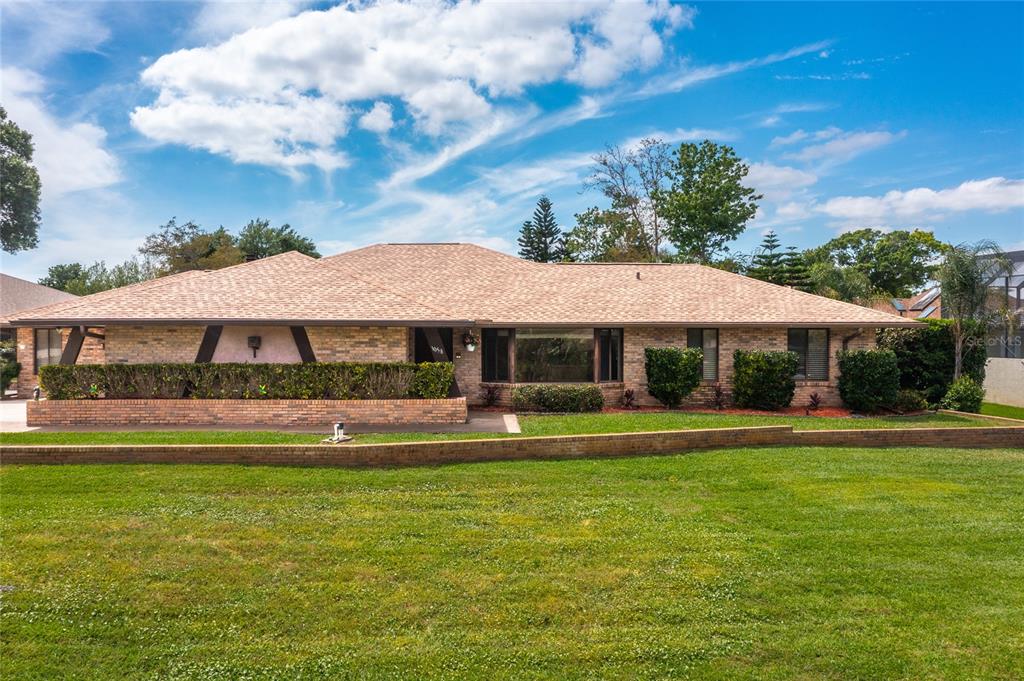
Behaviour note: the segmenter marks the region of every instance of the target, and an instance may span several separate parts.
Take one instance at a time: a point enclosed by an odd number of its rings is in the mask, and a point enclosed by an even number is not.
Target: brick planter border
[[[229,425],[248,426],[308,426],[329,428],[336,421],[368,425],[465,423],[467,419],[466,398],[461,397],[441,399],[338,400],[240,400],[236,399],[172,400],[153,399],[97,400],[51,400],[31,401],[27,403],[27,426],[213,426]]]
[[[0,464],[179,463],[360,467],[403,466],[489,461],[622,457],[675,454],[702,449],[769,446],[888,447],[930,446],[988,448],[1024,448],[1024,427],[1004,427],[802,431],[794,432],[790,426],[760,427],[567,436],[521,437],[377,444],[323,445],[28,445],[0,446]]]

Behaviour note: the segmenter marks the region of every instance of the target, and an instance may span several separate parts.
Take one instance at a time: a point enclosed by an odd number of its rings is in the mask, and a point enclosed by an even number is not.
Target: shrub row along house
[[[702,266],[686,264],[544,264],[527,261],[470,244],[446,244],[380,244],[317,260],[294,252],[214,271],[186,272],[37,309],[13,318],[25,358],[18,388],[26,397],[37,382],[34,375],[44,363],[137,363],[454,362],[454,392],[475,405],[488,397],[508,405],[513,385],[555,383],[597,384],[609,405],[618,403],[625,390],[633,390],[639,405],[657,404],[647,391],[644,363],[645,347],[700,347],[703,351],[703,384],[689,399],[706,399],[715,383],[730,388],[734,350],[791,350],[799,355],[796,402],[818,392],[824,404],[837,404],[837,352],[874,347],[877,328],[916,325],[915,321]]]

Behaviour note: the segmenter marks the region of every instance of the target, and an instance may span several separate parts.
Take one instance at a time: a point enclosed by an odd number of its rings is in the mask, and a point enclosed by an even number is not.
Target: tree
[[[865,305],[882,298],[873,287],[869,277],[863,272],[855,268],[840,268],[830,261],[818,262],[808,264],[809,290],[818,295],[839,300]]]
[[[563,240],[567,260],[582,262],[648,262],[651,251],[648,242],[644,239],[643,230],[630,216],[626,211],[612,209],[608,210],[593,207],[583,212],[575,215],[576,225],[566,233]]]
[[[934,276],[938,259],[948,246],[937,240],[931,232],[916,230],[911,231],[901,230],[885,233],[877,229],[866,228],[846,233],[806,252],[806,258],[811,263],[829,262],[840,268],[853,268],[866,275],[876,293],[886,297],[907,297],[922,289]]]
[[[566,254],[562,240],[562,234],[554,215],[551,202],[546,196],[542,196],[538,201],[531,221],[524,222],[518,241],[520,247],[519,254],[522,258],[539,262],[555,262],[563,260]]]
[[[688,143],[681,144],[674,157],[669,171],[670,187],[656,192],[658,212],[665,220],[668,239],[676,248],[680,256],[687,261],[708,264],[720,253],[728,251],[727,243],[739,236],[756,213],[758,201],[764,197],[742,183],[750,168],[736,156],[733,148],[706,140],[699,145]]]
[[[667,183],[672,165],[672,158],[670,146],[658,139],[644,138],[635,147],[625,149],[615,146],[608,146],[604,152],[593,157],[595,164],[586,186],[598,189],[611,200],[614,207],[625,214],[632,221],[639,233],[636,243],[646,245],[645,261],[658,261],[662,258],[663,220],[660,210],[663,193]]]
[[[291,251],[296,251],[312,257],[319,258],[320,254],[316,249],[315,243],[310,239],[299,234],[288,224],[275,228],[270,226],[269,220],[258,218],[250,221],[239,233],[237,244],[245,259],[251,260],[264,258]]]
[[[791,246],[786,248],[786,252],[783,256],[784,285],[806,292],[812,292],[813,288],[813,284],[810,271],[803,254],[797,250],[795,246]]]
[[[40,284],[78,295],[87,295],[152,279],[156,272],[149,262],[134,258],[108,269],[103,261],[99,261],[90,266],[86,267],[79,263],[62,264],[49,267],[47,276],[39,280]]]
[[[773,231],[769,231],[765,236],[759,249],[753,256],[751,260],[751,266],[747,273],[749,277],[776,284],[784,284],[786,279],[785,254],[780,250],[781,244],[777,234]]]
[[[243,254],[236,244],[236,239],[222,227],[212,232],[207,232],[192,221],[179,225],[173,217],[168,223],[160,227],[159,231],[147,237],[139,252],[154,262],[159,275],[171,274],[192,270],[216,269],[244,262]]]
[[[964,344],[971,322],[984,320],[987,315],[986,304],[989,298],[989,286],[996,277],[1009,274],[1011,266],[1009,260],[993,241],[980,241],[974,244],[964,243],[948,248],[937,273],[941,288],[943,316],[952,319],[951,328],[953,333],[955,358],[953,377],[954,381],[960,377],[962,371]]]
[[[34,248],[38,245],[38,230],[40,219],[39,207],[41,188],[40,176],[32,163],[34,148],[31,134],[23,130],[7,117],[6,110],[0,105],[0,245],[4,251],[11,253]]]

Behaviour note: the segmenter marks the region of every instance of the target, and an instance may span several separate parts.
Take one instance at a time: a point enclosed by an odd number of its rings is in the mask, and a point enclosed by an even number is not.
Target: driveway
[[[0,432],[21,432],[29,430],[26,424],[26,400],[2,400],[0,403]]]

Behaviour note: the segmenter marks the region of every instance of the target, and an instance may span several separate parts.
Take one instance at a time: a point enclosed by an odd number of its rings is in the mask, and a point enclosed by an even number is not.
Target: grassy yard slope
[[[595,461],[519,462],[386,470],[299,469],[221,466],[3,466],[0,583],[14,589],[3,593],[0,657],[5,678],[533,678],[542,679],[707,677],[808,678],[1019,678],[1024,672],[1024,531],[1024,451],[925,449],[777,449],[720,450],[687,456]]]
[[[1018,419],[1024,420],[1024,408],[992,403],[982,403],[981,413],[987,415]]]
[[[793,416],[708,414],[676,412],[608,413],[534,416],[523,416],[519,418],[523,436],[627,432],[778,425],[791,425],[798,430],[878,428],[957,427],[992,426],[992,422],[946,414],[931,414],[907,417],[838,418]],[[37,432],[0,434],[0,444],[302,444],[319,442],[326,435],[252,431],[237,432],[221,431],[143,431],[139,432],[97,432],[87,433]],[[361,443],[496,437],[501,435],[472,433],[442,434],[421,433],[357,434],[355,441]]]

